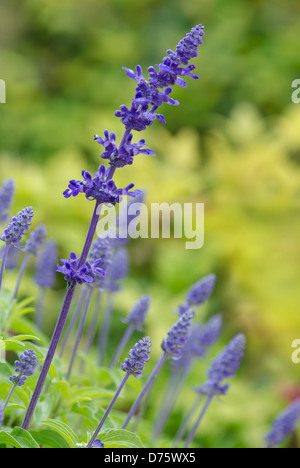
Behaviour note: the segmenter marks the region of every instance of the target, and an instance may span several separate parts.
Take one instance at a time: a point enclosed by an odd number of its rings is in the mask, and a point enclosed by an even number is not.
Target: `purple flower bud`
[[[190,306],[203,304],[210,296],[215,286],[216,280],[216,275],[212,274],[205,277],[196,283],[188,292],[186,297],[187,301]]]
[[[203,26],[198,25],[189,32],[184,39],[180,41],[176,48],[176,52],[168,51],[169,56],[164,58],[162,63],[157,65],[158,71],[153,67],[148,67],[149,79],[144,78],[141,67],[138,64],[136,71],[123,67],[127,72],[127,76],[135,80],[137,84],[135,97],[129,110],[124,104],[115,112],[115,116],[119,117],[121,121],[129,132],[133,130],[140,131],[145,130],[147,126],[151,126],[154,120],[158,119],[163,125],[165,122],[164,116],[155,112],[164,103],[172,105],[179,105],[178,101],[173,99],[169,96],[172,91],[171,86],[176,84],[186,87],[186,83],[181,76],[189,76],[195,79],[200,78],[191,72],[195,69],[195,65],[189,65],[189,61],[198,55],[198,48],[203,42],[202,38],[204,34]],[[186,67],[181,65],[187,65]],[[131,161],[126,163],[132,163]]]
[[[93,178],[88,171],[82,171],[83,179],[81,180],[70,180],[68,188],[64,193],[64,197],[68,198],[72,196],[76,197],[80,193],[84,193],[88,200],[97,200],[99,203],[110,204],[114,206],[121,201],[122,196],[130,196],[134,197],[141,192],[137,191],[131,191],[135,184],[130,184],[126,187],[122,189],[118,189],[115,183],[112,179],[108,179],[109,169],[106,169],[104,165],[101,165]]]
[[[103,289],[105,286],[105,275],[102,274],[104,270],[105,274],[109,268],[111,264],[111,258],[112,254],[111,249],[111,244],[109,239],[99,237],[93,242],[89,256],[89,260],[91,264],[98,262],[102,263],[101,264],[102,271],[100,272],[95,271],[95,276],[93,284],[96,288]]]
[[[5,228],[4,233],[0,238],[1,240],[12,246],[20,247],[20,242],[30,227],[34,213],[32,207],[28,207],[20,211],[16,216],[12,218],[6,229]]]
[[[149,337],[145,337],[133,346],[135,347],[128,352],[128,358],[126,358],[124,364],[120,364],[123,371],[136,377],[140,377],[144,369],[145,363],[149,361],[149,357],[151,348],[151,340]]]
[[[47,233],[46,227],[43,225],[39,225],[31,234],[25,245],[24,250],[26,252],[34,254],[32,255],[37,255],[38,251],[38,250],[42,245]]]
[[[140,154],[151,155],[155,155],[154,151],[144,146],[147,146],[145,140],[141,140],[135,143],[132,143],[132,136],[133,135],[129,134],[123,143],[118,147],[116,143],[116,134],[113,132],[109,133],[109,131],[105,129],[104,134],[104,138],[102,138],[98,135],[93,136],[95,140],[104,147],[105,151],[99,156],[104,159],[108,159],[111,166],[116,167],[122,167],[133,164],[134,156]]]
[[[173,326],[167,334],[167,338],[163,342],[161,346],[164,352],[170,355],[174,359],[179,359],[182,353],[182,349],[187,341],[190,331],[194,314],[194,312],[190,309],[185,312]]]
[[[15,360],[15,372],[20,375],[14,375],[8,378],[12,382],[17,386],[23,386],[28,376],[32,376],[36,369],[38,364],[35,352],[31,349],[24,351],[24,353],[20,355],[20,360]]]
[[[230,342],[212,363],[207,373],[208,378],[206,384],[203,386],[198,387],[198,392],[207,395],[215,395],[219,394],[222,395],[226,394],[229,388],[229,385],[221,383],[226,379],[234,377],[241,364],[241,361],[244,355],[246,344],[246,339],[243,334],[239,334]]]
[[[55,242],[49,241],[39,255],[36,264],[36,270],[34,278],[36,284],[42,288],[52,288],[55,283],[56,272],[57,256],[57,246]]]
[[[105,288],[112,292],[120,290],[120,280],[124,279],[128,274],[129,264],[129,260],[128,253],[126,249],[118,249],[114,254],[110,265],[108,269],[107,276],[107,281],[105,285]]]
[[[9,209],[11,205],[15,191],[15,184],[13,180],[14,179],[8,179],[3,182],[0,192],[0,222],[2,222],[6,221],[8,217],[8,213],[7,212]]]
[[[91,448],[104,448],[104,444],[100,441],[102,440],[97,439],[91,444]]]
[[[173,363],[176,367],[184,367],[190,364],[194,358],[201,358],[205,357],[210,347],[213,346],[218,339],[220,335],[222,328],[222,322],[223,322],[221,314],[217,314],[210,319],[206,324],[198,324],[191,328],[191,332],[185,345],[182,350],[182,354],[181,358]]]
[[[77,258],[75,253],[70,253],[70,259],[62,259],[63,264],[62,266],[58,265],[57,267],[57,271],[63,273],[65,276],[65,278],[68,282],[68,287],[71,288],[75,286],[76,284],[93,283],[95,278],[96,273],[105,275],[105,271],[100,267],[103,261],[99,260],[92,265],[88,262],[81,266],[79,266],[80,258]]]
[[[283,443],[286,438],[295,430],[297,425],[300,418],[300,398],[290,405],[282,412],[278,416],[273,422],[271,431],[267,434],[265,438],[268,444],[268,447],[271,448],[279,445]]]
[[[141,330],[142,326],[144,323],[146,315],[149,309],[150,303],[150,296],[146,295],[145,295],[137,302],[131,311],[128,315],[127,320],[126,318],[125,323],[132,324],[133,324],[136,329]]]

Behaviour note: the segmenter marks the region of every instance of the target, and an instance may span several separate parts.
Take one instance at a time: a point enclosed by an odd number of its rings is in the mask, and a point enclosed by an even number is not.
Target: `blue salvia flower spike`
[[[9,217],[8,212],[12,203],[15,191],[15,184],[13,179],[8,179],[4,181],[0,190],[0,223],[7,221],[8,215]]]
[[[166,339],[163,341],[161,346],[164,352],[173,359],[180,359],[182,353],[182,349],[186,343],[190,332],[192,320],[194,316],[194,312],[192,310],[188,310],[183,314],[171,329],[168,333]]]
[[[119,357],[122,353],[124,349],[134,330],[142,331],[142,327],[144,323],[150,304],[150,296],[146,295],[139,299],[139,300],[128,315],[127,319],[125,321],[128,325],[128,326],[121,340],[120,341],[116,351],[108,367],[111,368],[115,365]]]
[[[36,356],[35,351],[31,349],[25,351],[19,356],[19,360],[15,360],[15,372],[17,373],[9,377],[9,380],[14,384],[10,392],[4,405],[3,411],[3,415],[7,407],[14,392],[17,387],[25,385],[28,376],[32,376],[38,367],[38,362]]]
[[[186,297],[187,303],[190,307],[196,305],[198,306],[204,303],[211,295],[214,289],[216,281],[216,277],[213,273],[203,278],[199,281],[193,286],[191,288],[188,292]]]
[[[130,376],[141,378],[145,365],[149,360],[151,348],[151,340],[149,337],[145,337],[141,340],[140,340],[128,354],[128,358],[126,358],[124,363],[120,364],[122,369],[125,373],[125,376],[122,381],[103,417],[89,442],[87,445],[87,448],[91,448],[104,424],[107,418],[122,390]]]
[[[237,371],[240,367],[242,359],[244,355],[246,344],[246,337],[242,334],[237,334],[217,357],[212,363],[207,373],[207,380],[206,384],[201,386],[196,389],[200,394],[206,396],[206,401],[196,421],[186,439],[184,445],[185,448],[189,447],[193,440],[197,430],[209,407],[213,399],[217,395],[225,395],[228,391],[230,387],[228,384],[224,384],[223,381],[235,376]]]
[[[122,429],[126,429],[131,419],[142,401],[144,397],[152,386],[153,381],[167,359],[170,358],[176,359],[180,358],[180,352],[187,340],[189,335],[194,313],[192,310],[188,310],[180,317],[167,334],[167,338],[163,341],[161,346],[164,352],[154,368],[137,398],[131,408],[123,424]]]
[[[25,208],[12,218],[8,225],[4,230],[4,234],[0,238],[0,239],[8,245],[18,247],[19,249],[22,238],[27,232],[31,226],[32,220],[34,213],[32,207]]]
[[[295,430],[300,419],[300,398],[291,404],[283,411],[279,414],[277,418],[273,421],[271,429],[265,437],[266,442],[268,448],[273,448],[281,445],[290,434]]]
[[[122,196],[139,196],[142,192],[132,190],[134,186],[132,183],[121,189],[112,181],[116,168],[124,165],[122,159],[123,155],[125,164],[132,162],[132,157],[127,159],[128,155],[127,151],[135,155],[143,151],[146,146],[142,139],[137,143],[132,143],[131,132],[133,128],[140,130],[151,124],[156,118],[164,122],[164,117],[155,113],[159,103],[167,102],[171,90],[170,86],[175,84],[186,85],[182,77],[187,76],[198,78],[192,72],[196,66],[188,64],[189,60],[197,55],[198,46],[202,43],[202,37],[204,33],[203,26],[198,25],[177,45],[176,52],[168,51],[168,55],[158,67],[158,71],[153,67],[149,68],[149,82],[151,98],[149,102],[149,94],[146,88],[146,95],[143,89],[137,91],[129,115],[124,114],[125,120],[123,120],[122,111],[120,117],[125,126],[125,131],[116,152],[114,147],[115,135],[111,134],[106,149],[112,152],[109,160],[111,168],[107,169],[102,164],[99,168],[94,177],[87,171],[82,171],[82,179],[70,181],[68,189],[64,192],[65,197],[76,196],[80,193],[84,193],[86,198],[95,202],[93,214],[78,264],[78,270],[85,265],[95,234],[101,211],[101,204],[115,205],[121,201]],[[41,370],[39,378],[31,399],[22,426],[23,430],[28,428],[41,393],[70,309],[77,282],[68,288],[63,303],[44,363]],[[159,88],[165,88],[160,95]]]
[[[20,248],[20,243],[23,237],[27,232],[31,226],[32,220],[34,213],[32,207],[25,208],[12,218],[4,232],[2,236],[0,236],[0,240],[6,243],[3,251],[0,272],[0,292],[1,290],[5,266],[10,247]]]
[[[201,359],[205,357],[210,347],[213,346],[220,336],[223,322],[221,314],[217,314],[210,319],[206,324],[197,324],[191,328],[190,334],[188,339],[182,350],[180,358],[171,361],[172,365],[172,369],[168,385],[157,416],[153,435],[156,439],[163,430],[183,386],[196,359]]]
[[[27,240],[23,249],[26,254],[24,258],[20,267],[18,276],[15,288],[13,297],[15,298],[17,297],[20,285],[31,255],[37,256],[38,252],[38,249],[42,246],[47,233],[46,227],[42,223],[32,232],[28,240]]]

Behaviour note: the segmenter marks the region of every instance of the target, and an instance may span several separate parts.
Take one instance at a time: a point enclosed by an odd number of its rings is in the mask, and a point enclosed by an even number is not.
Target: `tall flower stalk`
[[[124,364],[121,365],[122,370],[126,373],[114,396],[109,405],[103,417],[95,431],[92,437],[87,445],[87,448],[91,448],[104,424],[107,418],[119,396],[127,381],[131,375],[140,378],[144,369],[144,365],[149,359],[151,345],[151,341],[149,337],[145,337],[137,343],[134,347],[128,354],[128,358],[126,358]]]
[[[24,235],[27,233],[31,225],[34,213],[32,207],[25,208],[12,218],[4,232],[2,236],[0,236],[0,240],[6,243],[2,256],[2,259],[0,271],[0,293],[2,285],[5,266],[9,251],[11,247],[20,248],[20,244]]]
[[[124,349],[134,330],[140,330],[145,321],[145,317],[148,311],[150,303],[150,297],[147,295],[141,298],[135,305],[129,314],[125,322],[128,324],[127,328],[113,356],[109,365],[109,368],[112,368],[116,363],[119,357],[122,353]]]
[[[15,360],[15,372],[17,373],[9,377],[9,380],[14,384],[10,391],[5,403],[4,404],[2,410],[3,416],[4,418],[4,413],[17,387],[23,386],[28,376],[33,375],[38,365],[38,364],[35,352],[30,349],[25,351],[20,355],[19,360]]]
[[[182,353],[180,359],[174,360],[171,361],[172,367],[170,377],[165,394],[157,416],[153,434],[154,438],[157,438],[164,428],[166,424],[182,388],[189,374],[196,359],[203,359],[206,355],[210,347],[214,345],[220,335],[222,327],[222,314],[217,314],[210,319],[206,324],[199,324],[199,323],[192,327],[189,338],[182,350]]]
[[[1,188],[0,191],[0,223],[2,223],[6,221],[8,217],[8,212],[13,201],[13,199],[15,191],[15,184],[13,179],[6,179],[3,183]]]
[[[126,429],[145,396],[152,387],[153,382],[166,360],[170,357],[174,359],[180,358],[181,350],[188,338],[192,322],[194,315],[194,311],[188,310],[181,316],[168,333],[166,339],[163,341],[161,346],[164,352],[157,363],[137,398],[131,408],[123,424],[122,429]]]
[[[66,198],[75,197],[80,193],[84,194],[87,199],[96,203],[87,235],[77,266],[79,275],[74,273],[75,282],[68,281],[68,287],[62,307],[39,378],[24,419],[22,427],[27,429],[43,388],[67,318],[77,284],[86,267],[86,263],[99,219],[101,207],[103,203],[115,206],[120,201],[122,196],[135,196],[141,192],[133,191],[133,183],[120,190],[112,179],[116,169],[133,163],[134,157],[139,154],[153,154],[152,150],[148,149],[143,139],[133,143],[132,131],[143,131],[157,119],[162,123],[166,123],[164,117],[155,111],[164,103],[178,105],[179,103],[170,97],[173,85],[178,84],[185,87],[186,83],[182,77],[190,76],[195,79],[200,78],[192,73],[196,66],[188,64],[190,60],[198,55],[198,46],[203,43],[202,38],[204,34],[203,26],[197,24],[177,46],[176,52],[169,50],[168,55],[158,67],[157,71],[153,66],[148,69],[149,75],[148,80],[143,77],[141,66],[136,66],[136,72],[126,68],[127,75],[135,80],[137,84],[135,95],[130,110],[123,104],[115,114],[125,126],[125,130],[119,146],[116,142],[116,133],[105,130],[103,138],[95,134],[95,140],[104,147],[104,151],[100,156],[104,159],[109,161],[110,169],[101,164],[94,177],[87,171],[82,170],[82,180],[71,180],[67,190],[63,193]]]
[[[25,255],[19,270],[19,272],[15,288],[13,298],[17,297],[22,278],[24,274],[31,256],[33,255],[37,256],[38,250],[42,245],[47,233],[45,225],[39,225],[32,233],[26,243],[24,249]]]
[[[273,448],[277,447],[283,443],[288,436],[295,430],[300,419],[300,399],[298,399],[292,403],[283,411],[279,414],[273,422],[270,431],[266,434],[265,439],[267,444],[267,448]]]
[[[246,343],[246,339],[243,334],[239,334],[231,340],[231,341],[217,357],[212,363],[207,373],[207,382],[198,388],[198,392],[206,397],[204,405],[197,419],[187,437],[184,444],[185,448],[189,447],[193,440],[198,428],[206,413],[211,403],[216,395],[226,395],[230,387],[229,384],[224,383],[223,381],[228,379],[234,377],[241,364],[241,361],[244,355]]]

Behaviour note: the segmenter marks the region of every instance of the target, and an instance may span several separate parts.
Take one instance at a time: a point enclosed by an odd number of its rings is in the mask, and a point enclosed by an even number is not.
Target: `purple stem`
[[[135,328],[136,327],[132,324],[129,324],[124,334],[110,363],[108,367],[108,369],[109,369],[113,368],[124,349],[133,332]]]
[[[13,297],[13,299],[16,299],[17,297],[21,282],[28,264],[31,254],[32,253],[27,253],[24,258],[22,262],[20,267],[18,276],[14,292]]]
[[[203,397],[201,394],[196,396],[196,398],[187,414],[186,415],[176,434],[175,435],[172,446],[177,447],[180,441],[183,437],[188,426],[189,422],[192,417],[196,412],[200,404]]]
[[[71,357],[66,377],[67,382],[68,381],[70,377],[77,352],[79,345],[83,332],[86,319],[93,292],[93,288],[89,288],[88,294],[86,300],[83,311],[80,321],[75,341],[72,351]]]
[[[68,313],[73,297],[76,288],[75,287],[71,289],[68,289],[65,297],[61,312],[58,319],[50,344],[48,351],[39,376],[37,383],[30,402],[22,425],[22,428],[27,430],[31,421],[34,412],[40,396],[51,364],[61,336]]]
[[[98,319],[100,313],[102,297],[102,292],[101,290],[97,290],[96,295],[94,309],[90,325],[88,331],[86,343],[85,348],[86,352],[89,352],[96,334]]]
[[[69,339],[73,330],[74,329],[76,324],[84,302],[87,294],[87,289],[84,287],[81,292],[75,311],[70,324],[69,325],[63,340],[59,354],[61,358],[63,354],[67,345]]]
[[[161,434],[165,427],[172,411],[181,391],[191,369],[191,365],[187,365],[181,373],[177,368],[176,370],[172,369],[172,371],[162,403],[160,407],[159,412],[154,429],[153,437],[155,439]]]
[[[60,314],[53,334],[51,340],[49,348],[43,365],[34,391],[25,416],[22,426],[22,428],[27,430],[30,424],[34,412],[40,396],[43,389],[48,372],[56,351],[68,314],[76,288],[76,284],[75,286],[67,290]],[[98,211],[99,202],[96,202],[94,211],[84,246],[79,262],[81,266],[85,263],[95,234],[100,214]]]
[[[86,239],[82,252],[79,262],[78,268],[80,268],[86,262],[95,234],[100,215],[100,206],[101,206],[97,200],[95,207]]]
[[[88,444],[86,448],[91,448],[91,446],[96,439],[106,420],[115,403],[121,392],[131,374],[126,373],[126,374],[121,383],[105,413],[98,426]]]
[[[115,296],[114,298],[114,293],[110,292],[108,295],[107,301],[104,312],[103,320],[102,322],[98,340],[99,360],[99,365],[102,366],[105,358],[106,348],[110,329],[112,317],[114,302]]]
[[[126,429],[131,419],[134,415],[139,405],[144,397],[148,391],[152,386],[151,384],[163,365],[167,358],[168,358],[168,354],[164,353],[158,362],[150,375],[141,391],[136,400],[132,406],[122,427],[122,429]]]
[[[192,429],[188,435],[186,439],[184,444],[184,448],[188,448],[190,444],[191,444],[193,440],[197,430],[205,414],[213,399],[214,395],[209,395],[207,398],[206,402],[201,411],[199,416],[194,425]]]
[[[6,262],[8,256],[9,248],[10,250],[10,245],[6,243],[6,244],[3,251],[1,263],[0,274],[0,293],[1,291],[1,287],[2,287],[4,271]]]

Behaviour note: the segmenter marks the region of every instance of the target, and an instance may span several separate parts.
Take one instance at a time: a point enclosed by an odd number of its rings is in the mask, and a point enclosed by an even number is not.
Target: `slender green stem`
[[[93,443],[96,439],[106,420],[115,403],[121,392],[131,374],[126,373],[126,374],[121,383],[119,387],[109,405],[105,413],[98,426],[88,444],[86,448],[91,448],[91,447]]]

